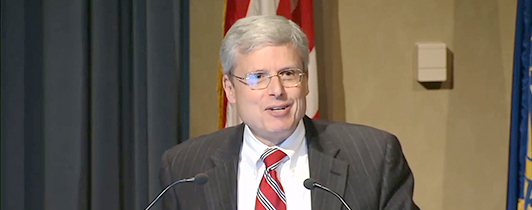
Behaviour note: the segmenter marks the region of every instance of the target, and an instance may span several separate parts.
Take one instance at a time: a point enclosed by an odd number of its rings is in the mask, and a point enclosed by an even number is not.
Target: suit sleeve
[[[401,209],[402,210],[419,210],[419,208],[413,201],[413,188],[414,184],[413,175],[403,154],[398,140],[395,136],[391,136],[387,142],[386,148],[383,181],[383,185],[381,189],[381,194],[380,209],[391,210]]]
[[[167,150],[163,155],[159,177],[160,179],[160,183],[163,189],[165,188],[173,182],[173,179],[171,175],[171,159],[173,159],[170,154]],[[172,189],[171,189],[166,192],[166,193],[162,198],[162,209],[165,210],[178,210],[178,202],[177,197]]]

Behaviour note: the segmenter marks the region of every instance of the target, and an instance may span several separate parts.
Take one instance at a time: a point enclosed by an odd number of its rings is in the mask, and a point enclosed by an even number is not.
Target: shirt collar
[[[301,119],[298,124],[294,132],[285,140],[280,144],[272,147],[278,148],[286,154],[291,166],[296,164],[297,158],[302,151],[302,146],[304,149],[305,135],[305,129],[303,120]],[[261,160],[260,162],[260,157],[265,150],[269,147],[261,142],[254,136],[249,127],[246,124],[244,130],[243,143],[243,147],[250,151],[242,155],[246,155],[245,159],[252,161],[258,169],[262,163],[263,164]]]

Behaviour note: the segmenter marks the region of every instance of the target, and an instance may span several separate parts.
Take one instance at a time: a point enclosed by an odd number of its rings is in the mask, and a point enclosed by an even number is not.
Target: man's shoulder
[[[166,151],[167,155],[173,156],[179,154],[187,155],[191,152],[205,154],[210,154],[219,148],[222,144],[227,143],[228,139],[231,139],[237,133],[244,128],[241,126],[232,126],[234,127],[225,128],[211,133],[188,139],[186,141],[174,146]]]
[[[317,131],[321,134],[326,133],[326,134],[347,135],[358,135],[362,137],[369,135],[376,137],[389,138],[394,136],[393,134],[387,131],[377,128],[371,126],[353,123],[343,122],[332,122],[321,120],[312,119],[312,121]]]
[[[336,145],[342,145],[348,147],[354,146],[361,149],[360,145],[363,145],[363,148],[370,148],[374,147],[383,148],[387,145],[396,148],[401,148],[399,141],[395,135],[387,131],[367,125],[343,122],[331,122],[320,120],[311,120],[321,141],[326,141]]]

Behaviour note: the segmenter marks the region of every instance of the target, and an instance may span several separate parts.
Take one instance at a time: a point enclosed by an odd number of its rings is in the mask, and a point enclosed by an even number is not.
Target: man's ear
[[[309,89],[308,78],[309,80],[308,75],[308,71],[307,74],[304,74],[303,81],[304,79],[303,83],[304,81],[305,87],[303,88],[307,89],[304,91],[306,91],[305,95],[306,97],[309,93],[310,92]]]
[[[233,84],[230,79],[228,75],[223,75],[222,82],[226,97],[227,97],[229,103],[236,103],[235,90]]]

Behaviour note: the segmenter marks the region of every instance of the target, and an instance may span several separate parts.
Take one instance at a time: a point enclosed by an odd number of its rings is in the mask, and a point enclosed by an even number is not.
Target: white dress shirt
[[[295,132],[279,145],[275,146],[287,155],[277,169],[278,177],[285,192],[287,203],[287,210],[311,210],[311,192],[303,186],[304,180],[310,177],[308,159],[308,155],[305,138],[305,128],[302,119],[298,124]],[[241,150],[238,168],[238,183],[237,202],[239,210],[251,210],[255,209],[257,191],[265,170],[265,166],[260,157],[268,147],[257,139],[246,124],[243,136],[243,145]]]

